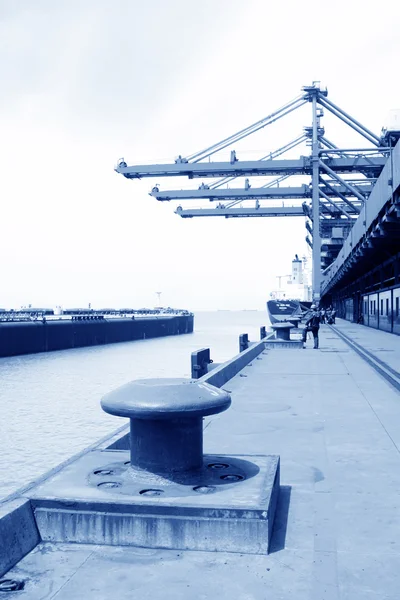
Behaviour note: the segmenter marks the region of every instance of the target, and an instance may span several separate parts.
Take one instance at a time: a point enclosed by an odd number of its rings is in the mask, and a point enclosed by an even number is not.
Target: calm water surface
[[[190,353],[205,346],[211,348],[211,356],[216,363],[226,360],[238,353],[238,335],[247,332],[250,340],[259,340],[259,326],[268,324],[266,313],[254,311],[196,312],[194,334],[146,340],[0,359],[0,498],[6,496],[77,452],[123,425],[128,420],[108,415],[101,410],[99,401],[105,393],[133,379],[151,377],[190,377]]]

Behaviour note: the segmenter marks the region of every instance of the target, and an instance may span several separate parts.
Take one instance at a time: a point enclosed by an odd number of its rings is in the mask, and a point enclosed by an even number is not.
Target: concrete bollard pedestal
[[[269,550],[280,483],[279,456],[203,455],[202,417],[221,413],[231,405],[229,393],[206,383],[188,379],[146,379],[134,381],[104,396],[101,402],[102,408],[109,414],[130,418],[131,440],[130,459],[128,450],[97,450],[88,452],[36,488],[30,499],[34,502],[36,522],[42,541],[190,550],[266,554]]]

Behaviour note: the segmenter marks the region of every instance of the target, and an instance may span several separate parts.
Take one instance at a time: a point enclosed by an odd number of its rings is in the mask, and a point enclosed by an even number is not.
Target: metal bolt
[[[202,494],[207,494],[214,493],[216,490],[215,486],[197,486],[192,489],[195,491]]]
[[[138,493],[141,495],[152,496],[159,496],[163,494],[164,493],[163,490],[155,489],[144,489],[146,490],[142,490]]]
[[[246,478],[244,476],[235,474],[228,474],[220,476],[220,479],[227,481],[233,481],[231,482],[243,480]]]
[[[0,582],[0,592],[9,592],[18,591],[23,589],[25,585],[23,581],[19,581],[10,579],[1,579]]]
[[[229,468],[229,465],[225,463],[211,463],[206,466],[211,469],[224,469]]]
[[[130,418],[131,442],[131,466],[155,473],[164,474],[188,471],[201,468],[203,463],[203,434],[202,421],[204,416],[220,413],[227,409],[231,403],[230,394],[209,384],[186,379],[145,379],[131,382],[108,394],[101,401],[102,409],[111,414]]]
[[[114,473],[114,471],[113,470],[103,469],[97,469],[99,470],[95,470],[94,473],[96,475],[110,475]]]
[[[121,487],[121,483],[117,482],[100,482],[98,485],[97,483],[97,487],[112,488],[116,488]]]

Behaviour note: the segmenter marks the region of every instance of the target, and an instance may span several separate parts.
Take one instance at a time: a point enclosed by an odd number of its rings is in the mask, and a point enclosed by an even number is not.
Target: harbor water
[[[126,420],[108,415],[101,410],[99,403],[102,396],[109,391],[133,379],[153,377],[190,377],[190,355],[192,351],[210,346],[213,362],[223,362],[238,353],[238,336],[242,333],[248,333],[251,341],[259,340],[259,326],[268,325],[267,312],[251,311],[218,311],[213,312],[198,312],[195,316],[195,332],[191,334],[46,353],[0,359],[0,499],[12,493],[19,488],[124,424]]]

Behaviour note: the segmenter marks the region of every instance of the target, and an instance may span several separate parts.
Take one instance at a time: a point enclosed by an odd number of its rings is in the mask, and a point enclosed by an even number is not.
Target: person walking
[[[325,309],[322,308],[320,312],[320,322],[321,324],[325,324]]]
[[[307,321],[303,330],[302,339],[303,345],[303,349],[306,349],[307,332],[311,331],[314,339],[314,349],[319,349],[319,340],[318,333],[319,335],[320,318],[320,314],[315,303],[311,307],[312,312],[311,316]]]

